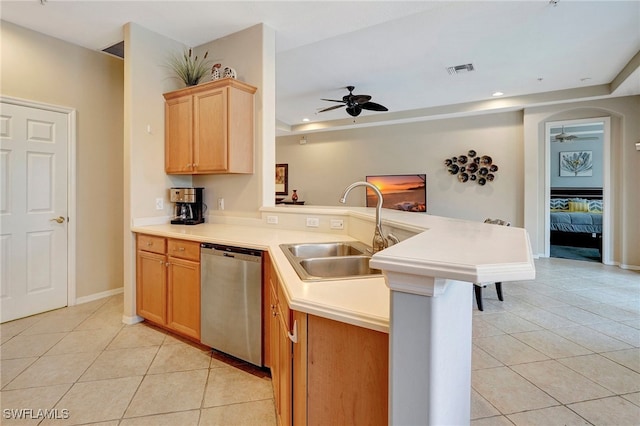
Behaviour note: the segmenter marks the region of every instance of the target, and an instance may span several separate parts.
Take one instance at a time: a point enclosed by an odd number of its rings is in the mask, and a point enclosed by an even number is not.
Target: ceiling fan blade
[[[346,101],[344,100],[338,100],[326,99],[322,99],[320,100],[334,102],[346,103]]]
[[[363,108],[363,109],[377,111],[388,111],[388,110],[385,106],[372,102],[368,102],[359,105]]]
[[[341,108],[345,106],[344,104],[340,105],[337,105],[322,109],[317,112],[321,113],[319,112],[324,112],[332,110],[339,108]]]
[[[361,105],[368,102],[371,98],[371,96],[367,95],[352,95],[351,97],[351,101]]]

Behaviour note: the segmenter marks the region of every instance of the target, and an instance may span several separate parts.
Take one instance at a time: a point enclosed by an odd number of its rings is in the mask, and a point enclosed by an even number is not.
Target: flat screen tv
[[[383,207],[393,209],[414,212],[427,212],[426,193],[426,174],[407,174],[405,175],[380,175],[366,176],[366,181],[377,187],[381,192],[383,196]],[[367,187],[366,203],[367,207],[375,207],[377,203],[377,198],[373,190]]]

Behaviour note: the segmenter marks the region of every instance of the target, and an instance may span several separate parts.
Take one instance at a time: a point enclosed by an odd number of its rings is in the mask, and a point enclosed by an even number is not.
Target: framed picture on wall
[[[288,195],[288,164],[276,164],[275,173],[275,187],[276,195]]]
[[[383,207],[392,209],[415,212],[427,212],[426,174],[407,174],[405,175],[384,175],[366,176],[366,181],[377,187],[383,195]],[[367,188],[366,204],[368,208],[376,205],[377,201],[376,196],[373,190]]]
[[[568,152],[559,152],[560,160],[559,175],[562,177],[573,177],[592,176],[593,174],[592,151],[568,151]]]

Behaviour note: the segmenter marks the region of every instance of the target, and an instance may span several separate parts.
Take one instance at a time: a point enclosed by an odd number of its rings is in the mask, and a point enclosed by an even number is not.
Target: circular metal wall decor
[[[457,175],[458,181],[463,183],[468,182],[475,182],[481,186],[494,180],[499,169],[490,156],[486,155],[478,155],[475,150],[470,150],[465,154],[445,159],[444,163],[448,171],[452,175]]]

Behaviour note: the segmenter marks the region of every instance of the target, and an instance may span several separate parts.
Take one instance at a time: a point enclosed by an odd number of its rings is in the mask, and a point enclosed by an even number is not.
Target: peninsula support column
[[[389,424],[396,426],[409,425],[468,425],[470,421],[472,325],[472,283],[424,276],[410,275],[385,271],[391,292],[390,341],[390,371]]]

